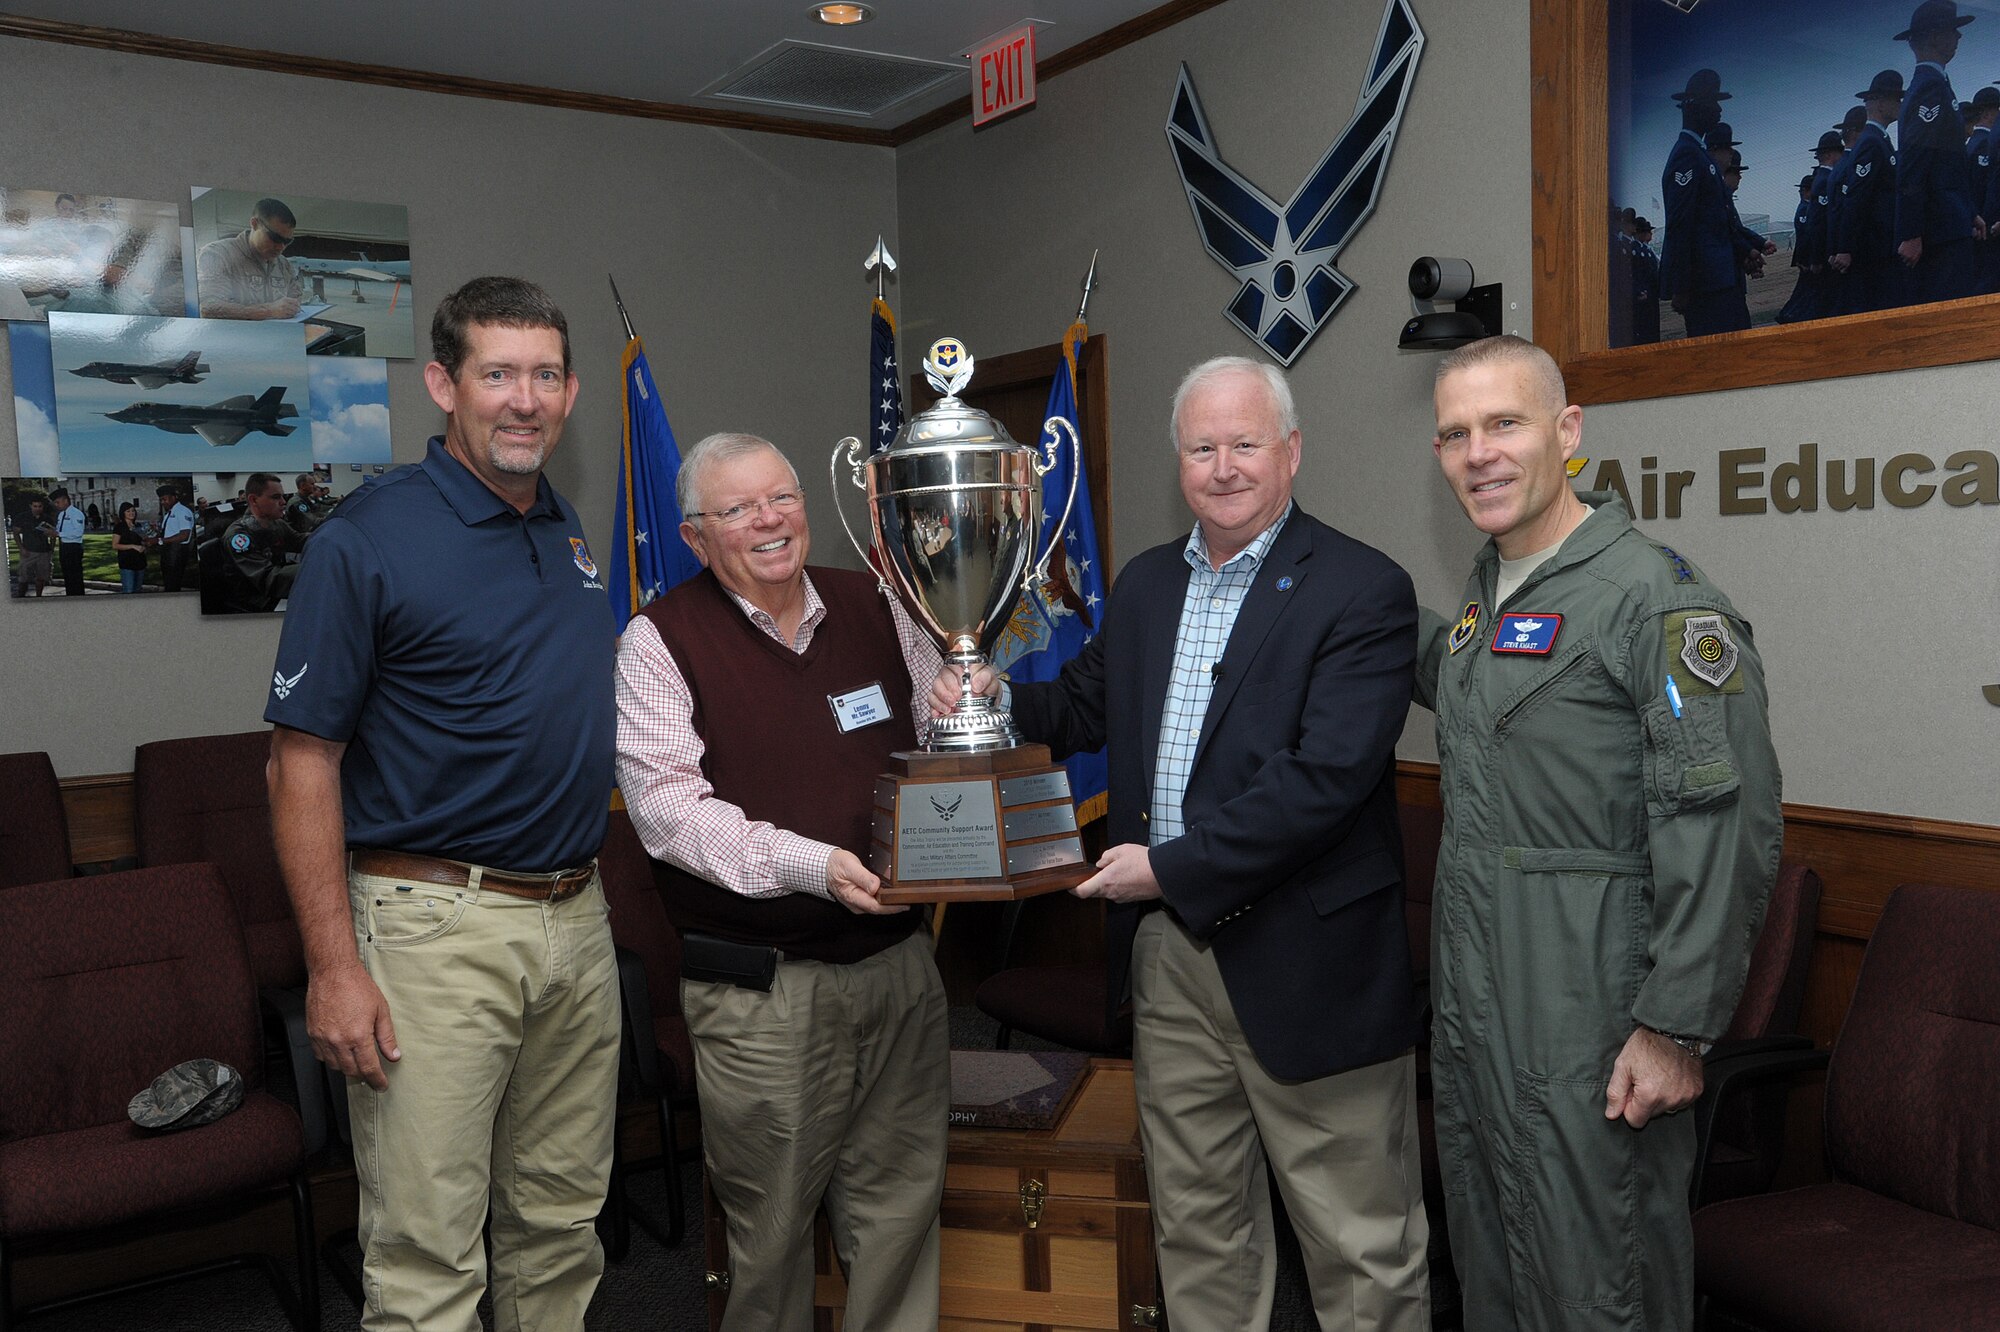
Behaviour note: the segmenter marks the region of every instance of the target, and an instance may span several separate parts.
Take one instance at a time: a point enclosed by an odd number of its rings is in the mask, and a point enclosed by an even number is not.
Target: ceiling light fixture
[[[832,26],[850,26],[867,22],[875,16],[873,10],[867,5],[855,3],[827,3],[815,6],[810,12],[812,18],[821,23]]]

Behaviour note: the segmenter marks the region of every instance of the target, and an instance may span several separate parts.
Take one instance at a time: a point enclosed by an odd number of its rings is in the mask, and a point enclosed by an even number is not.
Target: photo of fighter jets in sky
[[[120,384],[134,384],[149,389],[158,389],[169,383],[198,384],[211,370],[211,366],[199,360],[200,351],[192,351],[176,361],[164,361],[147,365],[139,365],[116,362],[94,361],[68,372],[79,377],[96,378]]]
[[[109,419],[181,434],[196,434],[215,447],[233,446],[251,432],[287,438],[297,426],[280,423],[299,416],[298,407],[284,402],[285,387],[273,386],[255,398],[245,393],[207,406],[156,402],[139,402],[115,412],[104,413]]]
[[[303,328],[288,321],[227,321],[51,312],[48,326],[55,391],[56,431],[61,470],[74,473],[299,472],[313,465],[311,395]]]

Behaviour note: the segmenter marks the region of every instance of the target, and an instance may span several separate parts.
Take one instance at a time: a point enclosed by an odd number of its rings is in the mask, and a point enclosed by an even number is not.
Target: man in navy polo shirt
[[[577,516],[540,474],[577,395],[564,316],[539,288],[512,278],[478,278],[441,302],[425,384],[447,419],[422,464],[401,467],[352,494],[314,535],[293,590],[265,717],[274,724],[269,776],[274,828],[310,971],[308,1029],[319,1057],[349,1077],[369,1331],[475,1332],[486,1273],[481,1233],[491,1202],[493,1316],[501,1332],[579,1329],[603,1266],[593,1223],[604,1202],[612,1156],[619,1021],[615,956],[595,860],[605,832],[613,770],[613,620]]]

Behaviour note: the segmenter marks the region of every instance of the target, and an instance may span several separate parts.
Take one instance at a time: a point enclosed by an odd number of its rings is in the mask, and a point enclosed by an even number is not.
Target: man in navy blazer
[[[1274,366],[1230,356],[1195,366],[1177,391],[1172,419],[1183,494],[1199,521],[1189,537],[1143,552],[1121,570],[1098,633],[1052,683],[1013,685],[1003,697],[1025,734],[1061,755],[1108,746],[1110,847],[1077,895],[1106,898],[1111,996],[1132,992],[1140,1117],[1166,1307],[1177,1329],[1264,1327],[1271,1309],[1275,1270],[1267,1158],[1298,1233],[1321,1326],[1428,1329],[1427,1238],[1417,1151],[1412,1047],[1419,1035],[1406,932],[1392,761],[1413,681],[1416,610],[1410,577],[1389,558],[1315,520],[1291,502],[1302,445],[1288,384]],[[933,695],[942,710],[960,687],[947,676]],[[998,682],[983,671],[973,685],[992,694]]]

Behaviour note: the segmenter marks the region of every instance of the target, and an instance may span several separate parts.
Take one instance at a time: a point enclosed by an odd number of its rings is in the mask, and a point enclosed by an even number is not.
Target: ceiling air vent
[[[705,90],[703,96],[766,107],[872,117],[908,99],[968,77],[965,66],[787,40],[772,46]]]

